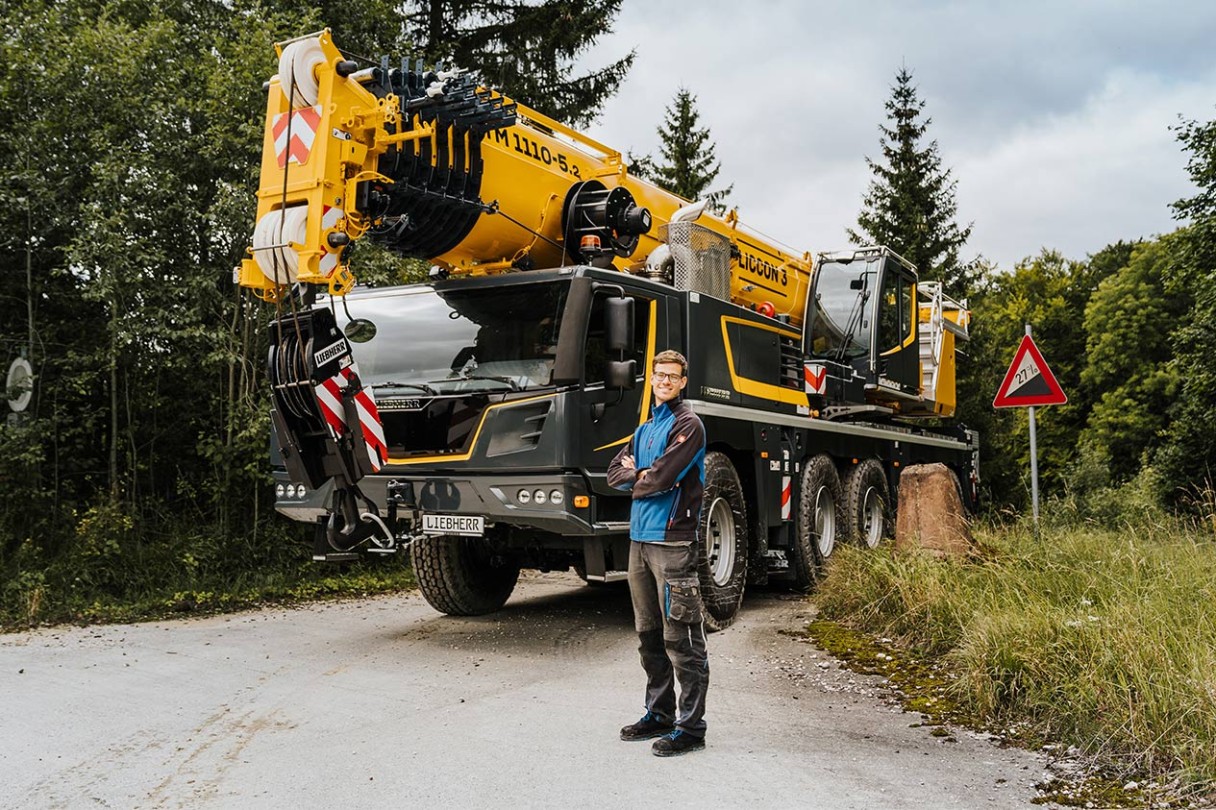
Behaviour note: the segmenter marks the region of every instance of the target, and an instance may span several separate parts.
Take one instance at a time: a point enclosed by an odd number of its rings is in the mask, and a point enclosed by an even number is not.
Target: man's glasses
[[[679,382],[685,376],[681,373],[674,373],[654,372],[652,375],[652,381],[657,383],[665,381],[674,384]]]

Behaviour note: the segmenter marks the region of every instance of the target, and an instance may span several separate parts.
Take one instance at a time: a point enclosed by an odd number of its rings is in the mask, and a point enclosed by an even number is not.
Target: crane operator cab
[[[966,304],[943,297],[939,283],[918,285],[916,268],[887,247],[869,247],[851,251],[819,254],[805,316],[804,347],[808,397],[829,419],[861,414],[913,416],[942,416],[954,412],[953,350],[944,369],[943,337],[966,339]]]

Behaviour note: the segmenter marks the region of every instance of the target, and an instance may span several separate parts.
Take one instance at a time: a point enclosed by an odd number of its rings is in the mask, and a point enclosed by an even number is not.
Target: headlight
[[[530,491],[522,489],[517,494],[517,500],[522,504],[529,504],[532,499],[532,495]]]
[[[538,489],[533,494],[533,499],[536,504],[542,504],[546,503],[547,499],[546,494],[544,490]]]
[[[296,498],[296,486],[293,484],[288,484],[286,488],[286,498]]]
[[[300,483],[297,487],[296,495],[298,499],[302,499],[306,496],[307,492],[306,486]]]
[[[276,485],[275,490],[276,498],[282,499],[284,497],[286,489],[284,485],[280,483]]]
[[[549,494],[549,500],[552,505],[561,505],[565,499],[562,491],[554,488]]]

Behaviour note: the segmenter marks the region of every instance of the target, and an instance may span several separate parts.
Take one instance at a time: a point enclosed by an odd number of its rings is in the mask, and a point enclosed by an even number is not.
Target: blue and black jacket
[[[631,492],[633,500],[630,527],[631,539],[642,542],[682,542],[696,540],[699,523],[704,479],[705,432],[701,421],[683,400],[674,400],[655,407],[650,420],[638,427],[629,443],[615,457],[608,468],[607,479],[610,486]],[[635,460],[635,469],[627,469],[621,462],[631,454]]]

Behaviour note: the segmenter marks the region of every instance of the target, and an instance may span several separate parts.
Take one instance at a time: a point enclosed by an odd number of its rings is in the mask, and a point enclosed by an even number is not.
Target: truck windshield
[[[526,390],[550,384],[561,317],[569,287],[566,280],[522,285],[467,288],[456,283],[435,288],[424,286],[406,288],[386,294],[352,297],[348,302],[351,317],[371,320],[376,328],[373,339],[353,346],[363,382],[377,389],[399,389],[403,395],[436,394]],[[345,314],[339,306],[340,323],[344,326]]]
[[[822,261],[816,270],[814,308],[811,314],[811,353],[815,356],[843,361],[868,356],[872,329],[870,310],[867,303],[881,270],[881,258],[848,262]]]

